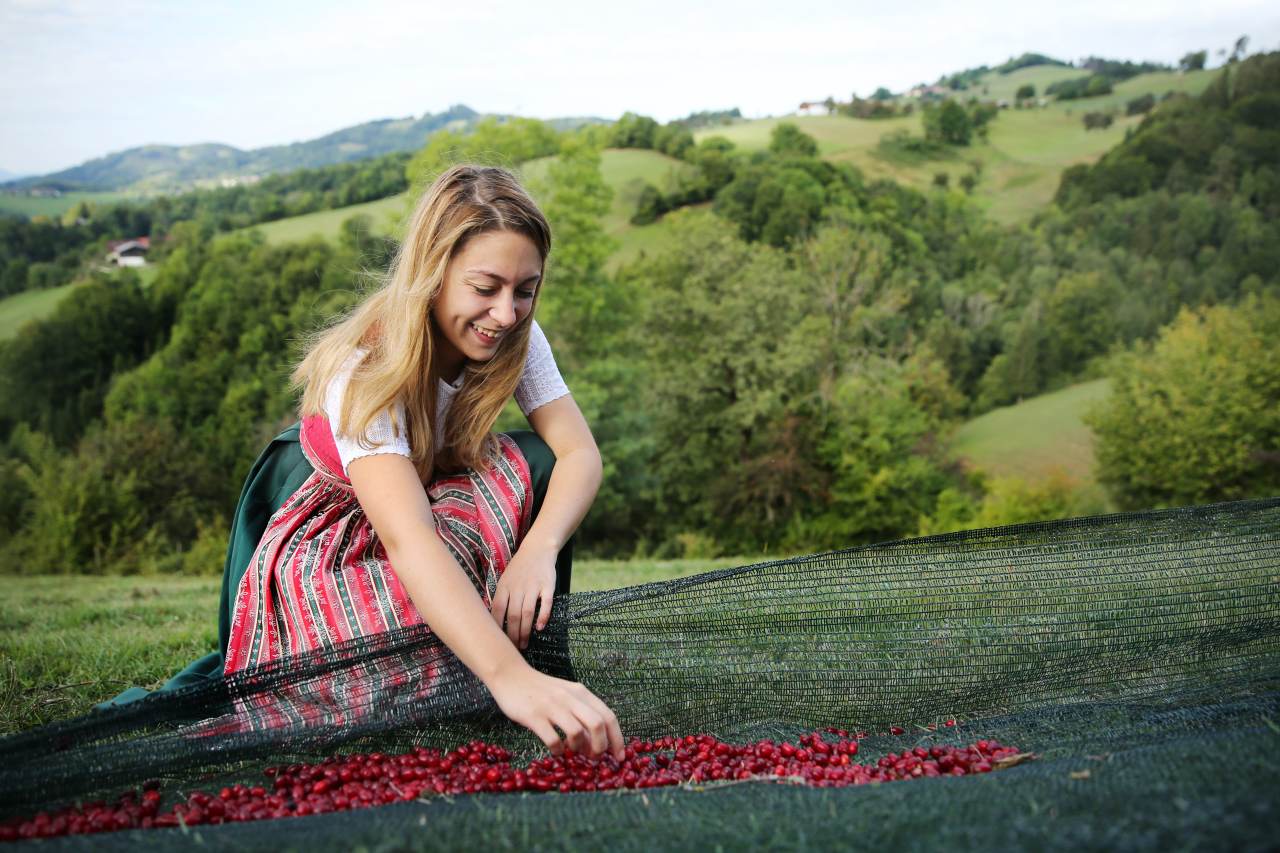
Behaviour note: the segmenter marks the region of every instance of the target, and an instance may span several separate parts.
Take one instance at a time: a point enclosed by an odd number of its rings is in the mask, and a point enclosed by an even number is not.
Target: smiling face
[[[438,347],[441,377],[454,382],[468,361],[487,361],[496,354],[507,333],[532,310],[534,294],[540,283],[543,263],[535,244],[522,234],[509,231],[488,231],[470,238],[448,263],[440,291],[432,310],[432,317],[440,334]]]

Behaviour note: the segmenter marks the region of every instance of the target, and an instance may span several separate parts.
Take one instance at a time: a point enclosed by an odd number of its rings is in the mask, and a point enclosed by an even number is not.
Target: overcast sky
[[[1228,48],[1241,33],[1250,35],[1250,52],[1280,49],[1280,4],[1258,0],[1219,0],[1212,4],[1165,0],[1077,0],[1071,4],[1000,0],[989,2],[916,2],[653,0],[632,4],[548,0],[502,3],[483,0],[396,2],[392,0],[277,2],[151,2],[147,0],[0,0],[0,170],[37,175],[140,144],[219,142],[246,148],[303,140],[368,120],[436,112],[461,102],[477,110],[540,117],[587,115],[615,118],[628,109],[668,120],[698,110],[738,107],[749,117],[789,113],[803,100],[870,92],[882,84],[896,91],[947,73],[1033,50],[1073,61],[1089,54],[1175,63],[1188,50]]]

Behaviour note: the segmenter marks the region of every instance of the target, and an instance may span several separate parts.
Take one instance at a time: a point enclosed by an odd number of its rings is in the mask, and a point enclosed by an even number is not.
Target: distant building
[[[131,239],[108,242],[107,262],[120,267],[141,267],[146,266],[146,255],[149,249],[149,237],[144,236]]]
[[[928,98],[934,98],[943,99],[948,98],[956,93],[952,90],[942,86],[934,85],[929,86],[918,86],[913,88],[908,92],[908,96],[915,99]]]
[[[802,116],[817,115],[826,115],[829,111],[826,102],[811,102],[807,101],[800,104],[797,113]]]

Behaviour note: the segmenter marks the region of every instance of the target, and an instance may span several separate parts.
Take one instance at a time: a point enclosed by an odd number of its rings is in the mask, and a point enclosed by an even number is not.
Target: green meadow
[[[1044,108],[1004,109],[991,124],[987,140],[954,150],[941,159],[906,158],[885,152],[878,146],[884,135],[903,130],[919,136],[923,131],[919,110],[911,116],[873,120],[834,116],[790,116],[742,122],[734,125],[700,130],[694,137],[724,136],[746,151],[767,148],[771,129],[782,121],[793,122],[818,141],[820,155],[832,161],[853,163],[871,179],[889,179],[922,190],[931,187],[935,173],[947,172],[953,187],[962,175],[980,169],[980,177],[973,197],[995,220],[1008,224],[1024,222],[1052,201],[1062,170],[1076,164],[1094,162],[1123,139],[1126,131],[1141,122],[1141,116],[1129,117],[1123,115],[1128,100],[1150,93],[1158,98],[1171,91],[1195,96],[1207,88],[1217,70],[1184,73],[1164,72],[1141,75],[1117,85],[1111,95],[1062,102],[1051,101]],[[990,73],[967,92],[983,100],[1011,100],[1018,87],[1033,84],[1039,95],[1049,83],[1086,75],[1081,69],[1039,65],[1006,75]],[[1082,116],[1089,111],[1119,111],[1114,124],[1108,129],[1085,131]]]
[[[124,200],[135,200],[140,197],[134,193],[112,192],[67,192],[55,197],[38,197],[12,193],[0,193],[0,214],[7,213],[30,217],[42,216],[51,217],[58,217],[83,200],[97,206],[107,205]]]
[[[1038,396],[1014,405],[994,410],[971,420],[958,429],[952,440],[952,454],[956,459],[993,476],[1014,476],[1030,481],[1042,480],[1056,470],[1066,475],[1083,489],[1100,494],[1094,473],[1093,434],[1082,418],[1090,407],[1106,398],[1110,391],[1109,379],[1097,379]]]
[[[408,194],[402,193],[386,198],[336,209],[320,211],[282,219],[252,227],[262,232],[268,243],[277,244],[300,241],[316,237],[328,240],[337,238],[343,222],[355,216],[369,216],[374,231],[385,234],[400,234],[408,211]]]
[[[59,287],[23,292],[0,299],[0,341],[12,337],[27,322],[45,317],[51,313],[62,298],[79,284],[74,282]]]
[[[131,576],[127,577],[79,576],[33,576],[4,578],[4,595],[0,599],[0,735],[88,712],[93,706],[136,684],[153,690],[191,661],[216,648],[220,577]],[[577,560],[573,572],[573,591],[609,589],[674,578],[752,562],[746,558],[723,558],[714,560],[626,561]]]

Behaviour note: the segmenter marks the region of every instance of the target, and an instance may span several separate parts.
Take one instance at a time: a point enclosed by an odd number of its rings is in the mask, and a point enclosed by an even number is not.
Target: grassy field
[[[49,315],[64,297],[68,295],[81,282],[73,282],[59,287],[33,291],[28,291],[0,299],[0,341],[6,340],[16,334],[23,324]],[[133,270],[139,277],[144,288],[150,285],[157,272],[157,267],[153,265]]]
[[[1030,480],[1040,479],[1056,468],[1082,484],[1094,484],[1092,431],[1082,422],[1082,416],[1093,403],[1105,398],[1109,391],[1109,380],[1101,379],[1079,384],[989,412],[966,423],[956,434],[953,441],[953,455],[995,476],[1016,476]]]
[[[72,283],[59,287],[18,293],[0,300],[0,340],[5,340],[15,335],[21,326],[29,321],[42,318],[51,313],[61,299],[79,284]]]
[[[959,177],[981,165],[982,173],[973,197],[995,220],[1009,224],[1025,221],[1053,199],[1062,170],[1074,164],[1093,162],[1123,139],[1126,131],[1139,123],[1142,117],[1125,117],[1122,110],[1128,101],[1147,92],[1158,97],[1170,91],[1198,94],[1212,81],[1217,71],[1183,73],[1167,72],[1141,75],[1119,84],[1111,95],[1065,102],[1051,102],[1044,108],[1002,111],[990,126],[988,139],[957,150],[947,158],[923,162],[886,155],[878,146],[882,136],[903,129],[917,135],[923,133],[920,115],[875,121],[835,116],[793,116],[752,121],[698,131],[695,138],[722,135],[748,151],[767,147],[772,128],[781,121],[792,121],[817,140],[820,153],[829,160],[852,163],[873,179],[889,179],[922,190],[931,186],[935,173],[946,172],[955,186]],[[1081,69],[1040,66],[1020,70],[1009,75],[989,74],[968,91],[983,100],[1011,100],[1018,87],[1029,82],[1040,92],[1051,82],[1083,76]],[[1084,112],[1119,110],[1115,123],[1106,130],[1085,131],[1082,119]]]
[[[134,685],[156,688],[185,665],[217,647],[217,611],[221,580],[216,577],[8,577],[2,579],[4,594],[0,601],[0,735],[87,712],[94,705]],[[696,574],[716,568],[745,564],[753,560],[725,558],[715,560],[633,561],[577,560],[574,566],[574,591],[608,589]]]
[[[59,217],[74,205],[83,200],[101,206],[124,200],[136,200],[142,197],[135,194],[116,192],[68,192],[56,197],[36,197],[7,193],[0,193],[0,213],[12,213],[32,217],[36,216]]]
[[[257,225],[251,227],[262,232],[269,244],[279,244],[309,239],[317,236],[327,240],[337,238],[342,223],[353,216],[362,215],[369,216],[375,230],[385,234],[399,234],[402,228],[402,222],[408,211],[407,195],[403,193],[382,199],[337,209],[320,211]]]

